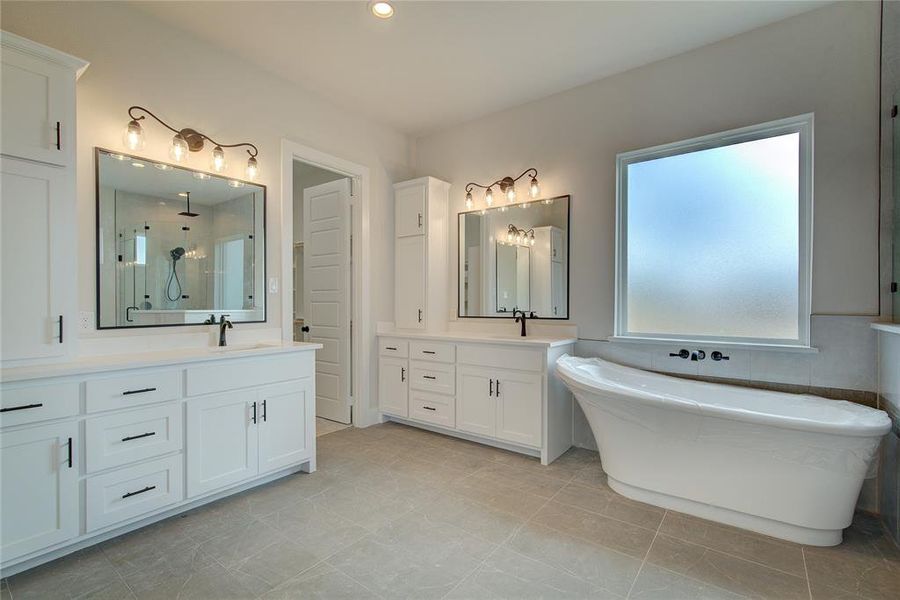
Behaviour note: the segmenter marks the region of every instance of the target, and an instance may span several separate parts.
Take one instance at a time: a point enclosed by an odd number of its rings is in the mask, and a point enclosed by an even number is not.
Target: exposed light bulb
[[[211,179],[211,175],[201,172],[197,171],[193,173],[193,177],[196,179],[203,181]]]
[[[244,187],[244,183],[238,180],[228,180],[228,185],[233,188],[240,188]]]
[[[180,133],[178,133],[173,137],[170,149],[170,157],[177,162],[181,162],[187,155],[189,151],[188,143]]]
[[[222,172],[226,167],[226,161],[224,151],[220,146],[216,146],[213,150],[212,157],[212,168],[217,172]]]
[[[137,120],[131,120],[128,124],[124,134],[123,141],[126,147],[131,150],[137,150],[143,148],[145,143],[143,130],[140,124]]]
[[[537,198],[540,192],[540,188],[537,178],[533,177],[530,184],[530,194],[532,198]]]
[[[512,242],[514,238],[514,234],[512,228],[509,228],[507,234],[507,240],[508,242]]]
[[[533,230],[530,234],[530,238],[529,241],[531,246],[534,246],[535,244],[535,238]]]
[[[506,193],[507,201],[511,203],[515,202],[516,200],[516,194],[515,189],[513,185],[511,185],[507,187]]]
[[[246,171],[246,176],[249,181],[254,181],[258,175],[259,171],[257,159],[251,156],[248,160]]]
[[[467,192],[465,199],[465,205],[467,209],[471,209],[473,205],[473,200],[471,192]]]
[[[490,188],[488,188],[486,192],[484,194],[484,203],[488,205],[489,206],[494,203],[494,192],[495,191]]]
[[[373,15],[382,19],[387,19],[393,16],[394,12],[394,8],[390,2],[383,0],[370,2],[370,9]]]

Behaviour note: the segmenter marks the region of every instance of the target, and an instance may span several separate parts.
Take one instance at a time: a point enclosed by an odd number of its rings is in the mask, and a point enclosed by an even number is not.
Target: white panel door
[[[193,398],[187,401],[187,423],[186,428],[187,450],[187,489],[189,498],[242,481],[256,475],[258,471],[258,430],[259,408],[256,390],[217,394],[212,396]]]
[[[426,276],[425,236],[411,236],[395,239],[395,276],[396,280],[395,317],[395,324],[397,328],[406,329],[424,329],[426,324],[425,304]]]
[[[69,144],[73,141],[74,115],[70,114],[74,103],[74,87],[73,74],[65,68],[4,46],[0,74],[0,102],[3,108],[0,112],[0,127],[3,133],[0,139],[0,148],[3,154],[63,166],[70,160]]]
[[[284,468],[305,461],[313,456],[313,449],[315,413],[311,379],[264,387],[259,390],[259,470],[260,474]]]
[[[63,356],[67,336],[61,324],[64,311],[61,295],[75,292],[59,288],[64,277],[66,256],[62,245],[66,238],[63,188],[67,177],[62,169],[5,158],[0,163],[0,258],[3,280],[0,289],[0,357],[5,361]]]
[[[78,536],[79,518],[77,447],[72,446],[78,431],[77,423],[70,422],[27,429],[0,435],[0,527],[0,555],[6,561]]]
[[[407,417],[409,413],[408,404],[409,389],[408,378],[408,363],[406,359],[391,357],[380,357],[379,362],[379,404],[382,412],[401,417]]]
[[[316,375],[316,415],[343,423],[351,423],[350,370],[350,316],[351,312],[350,261],[350,179],[341,179],[304,190],[303,214],[304,264],[304,325],[309,326],[310,336],[309,341],[322,344],[323,348],[317,352]]]
[[[494,394],[496,401],[496,437],[509,442],[536,447],[541,447],[542,375],[502,370],[495,372]]]
[[[494,437],[496,429],[496,418],[495,385],[494,370],[466,365],[459,365],[457,369],[457,376],[456,427],[460,430],[480,435]]]
[[[395,190],[395,237],[399,238],[414,235],[420,235],[424,234],[425,214],[426,186],[424,182],[420,185],[410,186]]]

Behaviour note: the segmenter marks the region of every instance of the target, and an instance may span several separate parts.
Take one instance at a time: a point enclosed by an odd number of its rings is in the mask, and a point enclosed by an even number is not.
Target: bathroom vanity
[[[428,334],[398,332],[379,335],[379,390],[380,408],[385,418],[538,457],[545,466],[561,455],[572,445],[573,403],[571,395],[556,375],[556,360],[564,354],[573,352],[575,338],[508,337],[448,332]]]
[[[4,576],[171,515],[299,470],[315,471],[315,351],[321,344],[279,343],[116,355],[41,366],[4,369],[0,383],[0,451],[2,458],[0,497],[3,524],[0,548]]]

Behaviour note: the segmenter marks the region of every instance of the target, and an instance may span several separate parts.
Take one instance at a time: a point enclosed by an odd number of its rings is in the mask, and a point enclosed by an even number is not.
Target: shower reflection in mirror
[[[100,328],[201,324],[213,313],[227,312],[233,322],[256,322],[265,320],[265,280],[264,187],[152,162],[97,150],[98,252],[98,322]]]

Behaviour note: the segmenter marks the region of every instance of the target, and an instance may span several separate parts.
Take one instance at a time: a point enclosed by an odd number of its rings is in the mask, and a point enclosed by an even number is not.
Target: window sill
[[[610,336],[606,339],[610,342],[640,345],[653,345],[657,346],[664,345],[670,346],[677,345],[690,345],[699,346],[705,349],[716,349],[723,348],[807,354],[816,354],[820,351],[817,347],[796,345],[718,341],[714,340],[653,338],[622,336]]]

